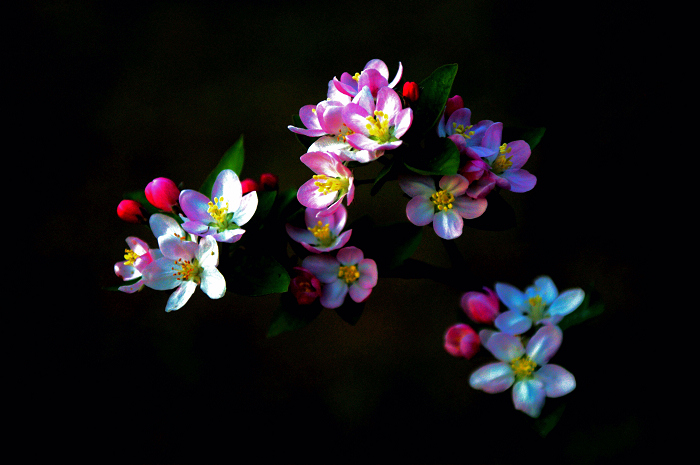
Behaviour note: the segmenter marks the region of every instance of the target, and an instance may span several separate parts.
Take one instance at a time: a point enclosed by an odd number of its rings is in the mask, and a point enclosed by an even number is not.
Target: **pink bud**
[[[444,347],[448,353],[456,357],[463,357],[469,359],[474,356],[479,349],[480,345],[480,340],[478,335],[469,325],[463,324],[456,324],[448,329],[444,337]]]
[[[278,184],[279,180],[277,176],[271,173],[263,173],[260,177],[260,188],[265,191],[270,191],[278,189]]]
[[[464,107],[464,103],[462,97],[457,95],[447,99],[445,110],[445,119],[449,118],[450,115],[456,110]]]
[[[242,194],[244,195],[250,192],[259,190],[259,186],[258,182],[252,179],[248,178],[241,181],[242,190]]]
[[[147,212],[140,202],[133,200],[127,200],[125,199],[120,202],[117,208],[117,213],[120,218],[126,222],[138,224],[147,222],[146,218]]]
[[[418,85],[414,82],[405,82],[403,88],[403,97],[411,103],[417,101],[419,97],[419,89]]]
[[[477,323],[491,324],[499,314],[499,301],[495,292],[484,286],[484,293],[473,291],[465,293],[462,297],[460,303],[462,308],[470,319]]]
[[[145,194],[148,201],[154,206],[162,211],[171,212],[173,211],[173,206],[177,205],[180,192],[178,188],[174,182],[167,178],[159,177],[150,182],[145,189]]]
[[[296,275],[290,282],[289,291],[294,295],[299,305],[307,305],[312,303],[315,299],[321,295],[321,283],[311,272],[301,267],[294,267]]]

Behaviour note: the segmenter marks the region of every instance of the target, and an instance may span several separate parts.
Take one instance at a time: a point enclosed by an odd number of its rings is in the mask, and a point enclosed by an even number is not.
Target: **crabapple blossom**
[[[458,108],[452,112],[446,120],[441,119],[437,127],[439,137],[446,137],[453,141],[458,148],[461,154],[467,154],[467,147],[480,144],[487,129],[494,123],[489,120],[483,120],[473,125],[470,123],[471,115],[471,110],[467,108]]]
[[[525,333],[533,324],[557,325],[564,317],[579,307],[585,296],[584,291],[579,288],[569,289],[560,294],[551,278],[547,276],[541,276],[535,280],[534,285],[530,286],[523,292],[508,283],[496,283],[495,288],[497,295],[509,310],[499,315],[494,322],[495,326],[501,331],[508,334],[515,335]]]
[[[351,75],[346,72],[342,73],[340,81],[335,76],[331,82],[340,93],[353,97],[364,87],[368,87],[372,94],[376,98],[378,90],[384,87],[394,88],[398,84],[401,79],[403,71],[401,62],[400,61],[397,73],[391,83],[388,82],[389,72],[387,65],[381,60],[377,59],[373,59],[366,64],[362,72]]]
[[[299,305],[307,305],[313,303],[317,298],[321,296],[321,283],[310,271],[300,267],[294,267],[295,275],[290,281],[289,290],[296,299]]]
[[[201,286],[203,292],[213,299],[222,298],[226,291],[226,280],[217,268],[219,256],[218,244],[213,236],[204,236],[200,242],[187,240],[187,236],[176,220],[166,215],[155,214],[150,217],[150,225],[158,240],[162,256],[142,271],[146,286],[158,290],[176,289],[167,301],[166,312],[177,310],[187,303],[197,286]]]
[[[544,404],[546,397],[560,397],[572,391],[577,386],[574,376],[564,368],[548,363],[561,345],[563,334],[557,326],[548,325],[539,329],[527,343],[525,349],[518,337],[500,332],[492,333],[482,340],[484,347],[495,356],[498,362],[485,365],[472,373],[469,382],[472,388],[491,393],[502,392],[513,386],[512,395],[515,408],[522,411],[532,417],[538,417]]]
[[[439,188],[436,188],[434,179],[429,176],[419,176],[404,176],[399,178],[399,185],[403,192],[412,197],[408,203],[406,209],[407,216],[410,222],[418,226],[424,226],[432,222],[436,234],[443,239],[453,239],[462,235],[463,225],[463,219],[472,219],[478,217],[486,210],[487,204],[486,199],[473,199],[465,195],[469,184],[466,178],[460,175],[447,175],[442,177],[439,182]]]
[[[476,323],[491,324],[499,314],[499,302],[498,297],[494,291],[487,287],[483,287],[485,292],[471,291],[462,295],[460,302],[462,308],[469,318]]]
[[[180,206],[186,217],[182,227],[188,233],[203,237],[211,235],[216,241],[232,243],[238,241],[245,231],[241,226],[247,223],[252,217],[257,209],[258,198],[255,190],[242,196],[242,186],[237,175],[233,170],[225,169],[218,174],[212,188],[212,196],[211,200],[203,194],[193,190],[183,190],[180,195]]]
[[[444,339],[444,347],[447,352],[456,357],[462,357],[469,359],[473,357],[479,349],[480,345],[480,339],[476,332],[468,325],[459,323],[450,327],[445,334]]]
[[[351,236],[352,230],[342,232],[347,220],[347,210],[342,204],[330,215],[325,214],[325,210],[321,210],[309,208],[305,209],[305,217],[306,229],[299,228],[289,224],[286,225],[286,230],[290,237],[311,252],[318,253],[327,252],[341,248],[347,243]]]
[[[148,214],[147,212],[141,203],[135,200],[125,199],[120,202],[117,207],[117,214],[120,219],[129,223],[139,224],[140,223],[146,223]]]
[[[150,182],[145,189],[145,194],[148,201],[155,207],[166,212],[173,212],[173,207],[177,205],[180,191],[176,184],[172,180],[163,177],[159,177]]]
[[[302,262],[302,267],[308,270],[322,282],[322,292],[320,300],[323,307],[331,309],[341,307],[348,293],[352,300],[359,303],[368,298],[373,288],[377,283],[378,275],[375,260],[364,258],[363,252],[355,247],[345,247],[337,252],[335,257],[325,254],[308,255]]]
[[[306,207],[321,210],[325,210],[324,215],[330,215],[339,207],[343,198],[347,197],[347,205],[351,203],[354,197],[353,174],[342,162],[338,156],[331,152],[308,152],[300,157],[301,161],[315,173],[310,180],[305,183],[298,189],[297,196],[299,202]]]
[[[131,236],[126,238],[129,248],[125,249],[124,261],[119,262],[114,265],[114,270],[116,275],[126,281],[133,280],[139,278],[138,281],[128,285],[120,286],[118,290],[128,293],[133,293],[141,290],[145,283],[142,273],[153,261],[163,257],[159,249],[150,249],[147,243],[139,238]]]

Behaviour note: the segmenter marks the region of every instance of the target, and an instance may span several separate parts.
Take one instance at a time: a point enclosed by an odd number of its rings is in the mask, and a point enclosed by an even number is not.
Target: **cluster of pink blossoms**
[[[556,325],[567,315],[577,309],[584,299],[584,292],[581,288],[570,289],[560,293],[549,276],[541,276],[523,292],[508,283],[496,283],[495,291],[487,287],[483,288],[484,292],[471,291],[463,294],[460,303],[467,317],[474,323],[484,326],[478,333],[464,322],[452,326],[445,332],[444,347],[447,352],[456,357],[471,359],[482,345],[499,360],[479,368],[470,376],[470,386],[491,393],[502,392],[513,386],[513,399],[515,408],[533,417],[539,416],[546,397],[560,397],[572,391],[576,385],[574,376],[562,367],[548,363],[561,344],[564,332]],[[537,325],[537,329],[531,337],[527,332]],[[507,307],[507,311],[500,313],[501,302]]]
[[[124,260],[114,265],[115,274],[129,283],[119,287],[122,292],[133,293],[140,290],[145,286],[157,290],[175,290],[166,304],[166,311],[176,310],[185,305],[198,285],[212,299],[222,298],[226,291],[225,277],[218,271],[219,253],[218,242],[234,243],[239,240],[246,230],[240,228],[251,219],[257,208],[258,198],[255,190],[243,195],[241,182],[235,172],[227,168],[219,173],[213,186],[211,199],[200,192],[188,189],[180,191],[174,182],[166,178],[157,178],[146,186],[145,195],[149,203],[160,212],[148,216],[146,208],[138,201],[127,199],[122,201],[117,208],[118,215],[126,221],[134,223],[148,223],[158,243],[158,249],[151,249],[146,242],[136,237],[128,237]]]

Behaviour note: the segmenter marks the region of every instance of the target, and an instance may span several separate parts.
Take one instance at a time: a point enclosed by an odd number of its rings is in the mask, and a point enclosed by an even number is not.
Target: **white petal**
[[[514,374],[508,363],[499,362],[486,365],[478,369],[470,376],[469,383],[472,388],[483,390],[488,393],[496,393],[505,391],[514,383]]]
[[[237,225],[241,226],[245,224],[253,217],[258,205],[258,197],[256,191],[252,191],[243,196],[240,202],[240,204],[232,219]]]
[[[539,365],[543,365],[547,363],[556,352],[562,343],[563,335],[561,329],[553,325],[545,325],[537,331],[527,343],[526,352],[529,358]]]
[[[534,418],[538,417],[545,402],[545,390],[542,382],[535,379],[529,379],[516,382],[512,389],[513,401],[516,409],[524,412]]]
[[[514,336],[499,332],[494,334],[488,339],[484,345],[497,359],[503,362],[510,362],[521,357],[525,352],[520,339]]]
[[[222,298],[226,291],[226,282],[224,277],[216,267],[206,267],[200,273],[202,291],[212,299]]]
[[[572,312],[579,307],[586,295],[582,289],[578,288],[565,291],[554,300],[548,309],[548,313],[553,316],[564,316]]]
[[[547,364],[543,366],[535,372],[535,378],[540,380],[544,385],[547,397],[560,397],[572,391],[576,386],[576,382],[574,377],[569,371],[558,365]]]
[[[166,312],[174,311],[180,308],[185,305],[192,295],[197,286],[197,284],[192,281],[185,281],[173,292],[168,300],[166,307]]]
[[[532,322],[527,316],[525,316],[520,312],[516,310],[509,310],[498,315],[493,324],[501,331],[507,334],[515,335],[522,334],[531,328]]]

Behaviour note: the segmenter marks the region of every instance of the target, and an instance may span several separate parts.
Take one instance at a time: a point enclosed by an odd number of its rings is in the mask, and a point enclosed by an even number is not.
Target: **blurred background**
[[[30,321],[18,331],[18,375],[13,378],[22,412],[16,423],[17,443],[32,455],[35,443],[77,462],[166,463],[209,463],[239,460],[324,463],[360,462],[487,463],[612,463],[645,453],[652,443],[656,405],[637,384],[654,362],[637,348],[651,337],[639,318],[655,306],[646,278],[654,252],[648,223],[661,209],[634,191],[649,182],[641,175],[649,166],[644,153],[660,98],[658,22],[644,2],[589,2],[552,9],[547,2],[464,1],[460,2],[254,2],[23,2],[12,32],[10,102],[21,104],[11,113],[10,138],[23,137],[17,152],[11,153],[31,178],[30,201],[40,198],[39,225],[30,220],[30,257],[24,257],[18,290],[31,302],[20,313]],[[246,297],[229,294],[215,302],[198,291],[183,309],[166,315],[164,309],[169,293],[146,289],[134,296],[102,290],[120,284],[112,265],[122,260],[126,236],[135,235],[155,243],[148,229],[119,221],[115,209],[125,192],[142,189],[154,178],[164,176],[196,189],[226,150],[243,134],[246,154],[243,178],[276,173],[282,189],[297,188],[311,175],[298,159],[305,151],[287,127],[301,106],[324,100],[329,79],[360,71],[374,57],[384,60],[393,76],[402,62],[404,80],[421,81],[442,64],[459,63],[452,93],[461,95],[474,120],[490,119],[511,126],[546,126],[546,134],[525,167],[539,178],[534,191],[503,196],[517,211],[518,227],[501,233],[467,229],[456,244],[483,283],[507,282],[524,289],[539,275],[549,274],[560,289],[593,285],[605,303],[605,314],[566,331],[563,345],[553,360],[576,375],[578,386],[568,397],[560,422],[545,438],[535,432],[528,417],[514,410],[509,392],[492,396],[469,388],[469,373],[492,358],[483,350],[473,361],[454,359],[442,349],[444,331],[457,321],[460,294],[470,289],[451,289],[427,280],[380,279],[355,327],[328,310],[304,329],[269,339],[265,335],[280,296]],[[404,219],[406,200],[392,183],[374,197],[361,185],[349,210],[351,220],[365,213],[385,222]],[[444,267],[450,262],[438,238],[427,227],[416,258]],[[362,168],[362,177],[371,177],[378,166]]]

